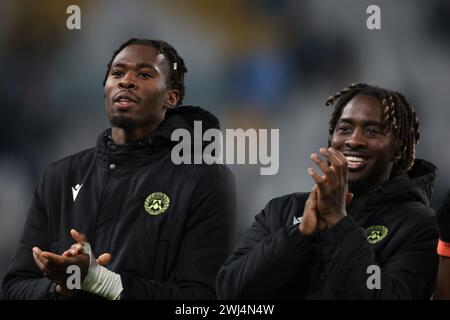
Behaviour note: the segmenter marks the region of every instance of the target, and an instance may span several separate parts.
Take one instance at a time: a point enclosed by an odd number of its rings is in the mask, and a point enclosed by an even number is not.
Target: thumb
[[[351,202],[354,196],[354,194],[350,192],[348,194],[347,192],[346,201],[346,205],[349,205]]]
[[[80,243],[85,242],[87,242],[87,239],[85,235],[81,233],[80,233],[74,229],[72,229],[71,228],[70,233],[72,237],[75,241]]]
[[[313,185],[315,186],[313,187],[310,193],[310,197],[312,201],[317,201],[318,195],[319,190],[318,189],[317,185]]]
[[[112,259],[112,255],[108,253],[105,253],[101,255],[96,259],[96,261],[99,265],[104,266],[110,263],[111,259]]]
[[[309,196],[305,204],[303,215],[303,224],[312,227],[312,229],[315,229],[317,221],[317,219],[314,213],[315,206],[316,206],[315,202],[317,198],[317,193],[318,192],[313,189],[309,195]]]

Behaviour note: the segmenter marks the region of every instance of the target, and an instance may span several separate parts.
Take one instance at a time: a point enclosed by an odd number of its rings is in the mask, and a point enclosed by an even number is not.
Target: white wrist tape
[[[86,277],[81,285],[81,289],[91,293],[99,295],[107,299],[112,300],[118,300],[123,289],[120,275],[113,272],[102,266],[97,263],[95,258],[92,252],[89,242],[83,242],[83,253],[88,254],[90,258],[89,269]]]

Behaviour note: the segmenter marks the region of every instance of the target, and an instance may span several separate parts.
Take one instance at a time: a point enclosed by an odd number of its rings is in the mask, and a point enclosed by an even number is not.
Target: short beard
[[[138,123],[135,121],[129,118],[120,116],[113,116],[110,120],[109,119],[110,123],[113,127],[117,127],[122,129],[126,131],[129,131],[134,129],[138,127]]]

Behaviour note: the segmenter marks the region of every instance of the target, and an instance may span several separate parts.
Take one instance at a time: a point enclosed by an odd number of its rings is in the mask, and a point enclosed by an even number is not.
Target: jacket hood
[[[418,201],[429,207],[435,184],[437,167],[430,162],[420,159],[416,159],[412,168],[407,172],[403,172],[390,179],[372,191],[374,195],[370,202],[375,203],[390,201]]]
[[[202,133],[210,128],[220,129],[220,125],[218,119],[211,113],[197,106],[179,106],[166,112],[165,119],[154,133],[149,137],[140,141],[119,145],[115,144],[112,139],[111,128],[105,130],[99,137],[97,143],[97,158],[107,167],[110,163],[119,164],[131,164],[141,166],[146,164],[162,156],[163,153],[179,142],[171,140],[171,136],[174,130],[179,129],[186,129],[191,135],[191,141],[194,142],[194,121],[201,121]]]
[[[218,119],[211,113],[197,106],[179,106],[166,112],[165,120],[161,124],[159,128],[155,132],[152,137],[161,139],[166,139],[170,141],[171,139],[172,132],[177,129],[187,129],[193,136],[194,128],[194,121],[201,121],[202,127],[202,134],[209,129],[220,129],[220,125]]]

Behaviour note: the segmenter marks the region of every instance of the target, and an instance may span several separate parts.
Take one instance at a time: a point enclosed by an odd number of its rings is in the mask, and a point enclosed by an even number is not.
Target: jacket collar
[[[401,201],[418,201],[429,207],[432,195],[435,187],[437,167],[430,162],[420,159],[416,159],[412,168],[407,172],[402,172],[384,183],[371,192],[372,202]]]
[[[180,106],[167,112],[164,120],[153,134],[147,138],[140,141],[119,145],[114,143],[111,134],[111,128],[105,130],[97,139],[97,158],[101,165],[108,167],[112,164],[117,168],[142,167],[164,156],[177,142],[171,140],[172,132],[176,129],[182,128],[188,130],[193,136],[194,121],[202,121],[202,129],[204,131],[210,128],[220,128],[219,122],[216,117],[207,111],[199,107],[187,106]]]
[[[368,212],[375,210],[380,206],[384,207],[391,203],[402,203],[414,201],[419,202],[426,206],[429,206],[434,189],[436,178],[436,174],[437,168],[432,163],[420,159],[416,159],[414,165],[410,171],[406,172],[402,172],[393,177],[381,185],[375,188],[367,194],[359,196],[355,196],[347,209],[348,214],[353,217],[359,219],[365,219],[369,218]]]

